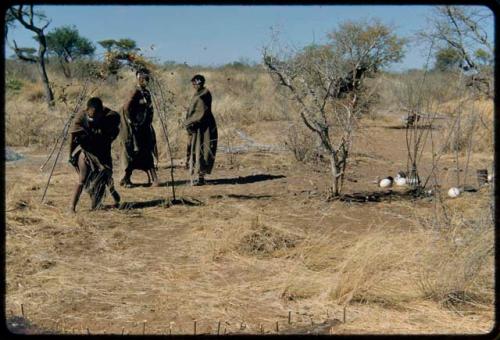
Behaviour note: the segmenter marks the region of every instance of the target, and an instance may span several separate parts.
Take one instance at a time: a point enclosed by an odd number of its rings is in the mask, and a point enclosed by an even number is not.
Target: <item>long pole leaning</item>
[[[162,91],[162,90],[158,82],[153,78],[154,85],[156,91],[152,91],[152,96],[154,104],[158,113],[158,115],[162,128],[166,140],[171,166],[170,173],[172,185],[171,184],[172,189],[173,201],[177,200],[176,199],[175,191],[174,168],[172,153],[166,125],[163,115],[164,111],[160,105],[157,95],[157,92],[160,92],[160,96]],[[164,101],[164,98],[161,99]]]
[[[81,92],[74,109],[71,114],[66,125],[64,127],[62,134],[62,139],[52,167],[42,196],[41,201],[43,204],[50,182],[51,178],[55,169],[57,163],[61,152],[67,137],[69,129],[71,122],[76,114],[80,108],[85,98],[87,92],[88,84],[88,79],[86,81]]]
[[[172,152],[170,143],[168,135],[168,131],[166,123],[166,110],[162,111],[161,111],[165,118],[161,121],[165,136],[167,144],[167,146],[170,158],[170,172],[172,184],[173,198],[175,201],[175,191],[174,170],[174,166]],[[155,80],[156,86],[159,90],[161,98],[162,103],[166,104],[166,100],[163,89],[161,85],[158,81]]]
[[[53,155],[55,150],[56,150],[57,146],[63,135],[66,128],[66,126],[68,126],[72,120],[72,115],[70,115],[70,116],[67,120],[60,135],[58,136],[50,153],[48,157],[45,161],[41,166],[39,170],[42,171],[43,171],[46,166],[49,162]]]

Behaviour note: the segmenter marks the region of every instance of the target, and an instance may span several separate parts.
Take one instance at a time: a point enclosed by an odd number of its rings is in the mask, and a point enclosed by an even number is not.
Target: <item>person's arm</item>
[[[85,126],[85,112],[79,112],[76,116],[69,131],[70,135],[70,147],[69,154],[70,158],[69,161],[73,164],[75,160],[72,158],[72,154],[76,147],[82,143],[86,143],[86,136],[88,132]]]
[[[190,129],[189,128],[198,123],[203,119],[207,107],[204,102],[199,96],[191,109],[191,111],[188,115],[184,124],[186,128]]]
[[[138,90],[134,89],[128,96],[124,106],[124,116],[128,123],[132,126],[137,126],[136,117],[132,117],[130,114],[133,110],[135,107],[137,102],[140,95]]]
[[[147,99],[147,104],[148,106],[146,110],[145,124],[149,124],[148,125],[152,124],[153,120],[154,112],[151,94],[148,90],[146,97]]]
[[[113,112],[109,114],[108,115],[108,120],[106,126],[105,135],[107,139],[111,142],[115,140],[117,137],[119,133],[120,129],[120,116],[117,112]]]

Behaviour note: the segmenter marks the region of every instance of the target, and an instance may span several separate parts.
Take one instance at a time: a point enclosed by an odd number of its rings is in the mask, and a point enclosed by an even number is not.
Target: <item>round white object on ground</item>
[[[452,198],[455,198],[459,196],[460,194],[460,190],[458,188],[454,187],[453,187],[448,190],[448,196]]]
[[[386,178],[382,179],[379,183],[379,186],[382,188],[386,188],[392,186],[392,179],[388,178]]]

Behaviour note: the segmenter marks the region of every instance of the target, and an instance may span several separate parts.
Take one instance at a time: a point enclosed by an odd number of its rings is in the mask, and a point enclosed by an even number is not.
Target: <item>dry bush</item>
[[[449,101],[440,105],[440,109],[449,117],[446,121],[443,131],[443,135],[450,135],[450,139],[445,141],[443,148],[444,153],[458,152],[464,153],[468,148],[471,142],[471,151],[476,152],[492,152],[494,147],[493,134],[493,102],[490,100],[471,100],[465,102],[457,101]],[[455,121],[460,113],[459,121]]]
[[[292,152],[294,156],[295,160],[306,163],[311,161],[316,160],[319,153],[320,145],[318,145],[315,135],[309,130],[300,122],[293,122],[290,123],[285,136],[284,140],[282,141],[288,151]]]
[[[418,218],[423,226],[432,230],[433,240],[429,245],[427,251],[421,253],[420,260],[422,264],[417,281],[420,289],[424,296],[451,308],[456,309],[471,307],[486,307],[494,302],[494,228],[490,215],[489,204],[491,196],[489,190],[481,190],[473,202],[462,197],[450,202],[444,202],[441,213],[423,218]]]
[[[35,82],[39,81],[39,75],[37,65],[26,62],[15,60],[11,60],[7,59],[5,62],[5,72],[6,78],[11,77],[15,78],[29,82]]]
[[[67,118],[61,108],[57,107],[48,114],[46,108],[42,105],[38,106],[34,106],[24,101],[16,100],[6,102],[5,128],[6,144],[12,146],[49,146],[53,144],[61,133],[62,128]]]
[[[254,255],[262,257],[267,257],[279,254],[279,251],[286,251],[287,249],[294,248],[300,241],[302,237],[301,236],[291,232],[283,230],[277,227],[271,227],[263,224],[255,219],[252,223],[251,228],[242,236],[238,247],[238,251],[243,254],[250,255]]]

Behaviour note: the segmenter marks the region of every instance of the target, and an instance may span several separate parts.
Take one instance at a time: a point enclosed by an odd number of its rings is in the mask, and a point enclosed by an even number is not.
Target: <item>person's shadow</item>
[[[247,184],[264,181],[284,178],[287,176],[281,175],[259,174],[255,175],[252,175],[241,177],[214,179],[209,179],[205,180],[206,185],[228,185],[243,184]],[[185,185],[191,182],[188,180],[177,180],[179,181],[174,181],[174,185],[177,186]],[[167,181],[159,184],[161,186],[171,186],[172,181]]]
[[[200,206],[204,203],[194,198],[185,198],[167,199],[157,199],[145,201],[139,201],[123,202],[117,207],[113,205],[104,205],[100,208],[103,210],[108,210],[112,209],[125,210],[140,209],[154,207],[162,207],[167,208],[175,205],[194,206]]]

